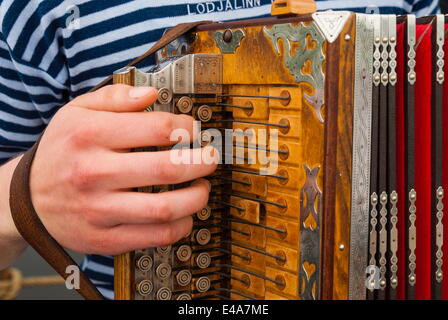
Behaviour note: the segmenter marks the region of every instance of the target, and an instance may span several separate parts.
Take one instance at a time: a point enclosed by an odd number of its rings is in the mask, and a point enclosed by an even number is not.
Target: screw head
[[[223,38],[224,42],[229,43],[232,41],[233,35],[231,30],[227,29],[228,30],[225,30],[223,34]]]

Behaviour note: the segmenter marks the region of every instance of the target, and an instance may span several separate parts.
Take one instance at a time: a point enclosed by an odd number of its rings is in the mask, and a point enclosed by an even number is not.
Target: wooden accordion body
[[[195,215],[192,234],[178,243],[162,248],[147,248],[115,257],[115,299],[157,300],[184,299],[426,299],[448,297],[444,239],[444,190],[448,181],[444,149],[448,117],[442,93],[447,89],[444,80],[445,17],[440,15],[417,19],[413,16],[367,15],[341,11],[329,11],[305,15],[201,25],[188,35],[178,39],[157,54],[159,64],[147,73],[135,67],[119,70],[114,75],[114,82],[142,86],[150,85],[159,89],[159,99],[149,110],[191,114],[202,124],[202,144],[211,144],[221,151],[222,163],[209,179],[213,183],[209,205]],[[141,192],[162,192],[175,186],[142,187]],[[233,133],[230,140],[218,136],[231,129]]]

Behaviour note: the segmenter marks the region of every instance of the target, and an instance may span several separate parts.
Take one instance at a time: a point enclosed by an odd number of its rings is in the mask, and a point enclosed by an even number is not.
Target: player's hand
[[[41,140],[31,171],[31,195],[36,211],[50,234],[64,247],[82,253],[113,254],[149,247],[166,246],[188,235],[192,227],[192,214],[206,206],[210,189],[209,182],[199,178],[211,174],[216,168],[216,163],[186,164],[174,164],[170,158],[170,151],[131,152],[132,148],[152,146],[168,146],[179,142],[170,140],[171,132],[177,128],[185,129],[193,140],[194,122],[192,117],[161,112],[140,112],[153,103],[157,97],[157,91],[149,87],[139,88],[123,85],[113,85],[78,97],[58,111],[48,126]],[[194,180],[187,188],[159,193],[140,193],[132,191],[136,187],[182,183]],[[209,148],[190,150],[191,156],[210,157],[219,157],[215,149]]]

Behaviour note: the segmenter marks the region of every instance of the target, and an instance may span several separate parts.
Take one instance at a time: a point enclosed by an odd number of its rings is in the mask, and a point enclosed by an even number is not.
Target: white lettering
[[[230,0],[226,0],[226,8],[225,6],[226,11],[233,10],[232,4]]]
[[[206,8],[204,4],[205,3],[198,3],[196,6],[196,11],[200,14],[204,14],[206,10]]]
[[[212,2],[207,2],[206,5],[207,9],[207,13],[214,12],[215,10],[215,4]]]

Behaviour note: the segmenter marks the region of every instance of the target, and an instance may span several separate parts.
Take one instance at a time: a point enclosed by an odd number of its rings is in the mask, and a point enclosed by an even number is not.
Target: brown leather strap
[[[176,26],[166,32],[161,39],[154,44],[148,51],[141,56],[132,61],[124,67],[134,66],[167,45],[176,39],[183,35],[187,33],[199,25],[210,23],[212,21],[197,21],[199,22],[184,23]],[[112,82],[112,76],[109,76],[89,91],[90,92],[96,91],[98,89]]]
[[[71,275],[66,273],[66,267],[70,265],[77,265],[76,263],[47,231],[38,216],[32,204],[29,181],[32,163],[40,141],[40,138],[31,149],[25,153],[16,168],[13,175],[10,188],[10,206],[12,217],[17,228],[24,239],[65,279]],[[104,298],[84,273],[80,272],[80,288],[76,290],[86,299],[99,300]]]
[[[13,175],[10,188],[10,206],[13,220],[18,230],[24,239],[65,279],[70,275],[65,272],[68,265],[78,265],[47,231],[38,216],[32,204],[29,181],[31,166],[40,141],[40,138],[33,147],[27,152],[26,152],[16,168]],[[180,24],[166,32],[164,36],[143,55],[126,65],[132,67],[179,37],[187,33],[197,26],[206,23],[210,23],[210,21],[200,21],[198,22]],[[76,290],[86,299],[91,300],[101,300],[103,297],[85,274],[80,271],[80,288]],[[94,91],[109,83],[113,76],[107,78],[89,91]]]

